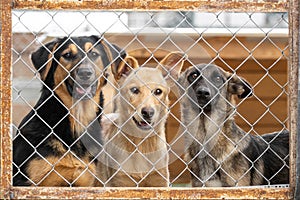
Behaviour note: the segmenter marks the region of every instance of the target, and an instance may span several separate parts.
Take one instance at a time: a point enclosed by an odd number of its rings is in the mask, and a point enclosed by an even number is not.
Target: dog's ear
[[[109,58],[110,64],[112,68],[116,68],[120,63],[126,56],[127,55],[126,52],[116,45],[105,42],[102,43]]]
[[[109,48],[111,48],[113,63],[113,67],[114,67],[118,66],[123,59],[127,56],[127,53],[119,47],[116,45],[112,44],[112,47]]]
[[[51,67],[53,58],[54,57],[54,53],[59,43],[57,40],[55,40],[39,48],[39,49],[32,53],[31,58],[33,64],[36,69],[40,74],[42,80],[44,81],[46,78]]]
[[[171,52],[163,58],[158,66],[159,69],[161,70],[164,77],[170,75],[177,80],[187,56],[183,53],[179,52]]]
[[[228,80],[228,91],[232,94],[234,94],[238,96],[238,98],[246,98],[252,96],[252,88],[251,84],[247,82],[244,78],[238,76],[230,73],[228,72],[226,72],[226,76]]]
[[[95,38],[94,39],[94,40],[99,41],[102,45],[107,56],[109,61],[108,63],[104,63],[106,67],[110,65],[112,68],[116,68],[120,63],[126,56],[127,55],[126,52],[116,45],[114,44],[109,43],[109,42],[105,40],[107,39],[101,38],[98,36],[92,35],[91,37]]]
[[[138,62],[134,57],[130,56],[126,56],[119,64],[114,67],[112,67],[112,72],[116,81],[120,80],[122,76],[128,76],[130,72],[134,69],[138,68],[139,66]]]

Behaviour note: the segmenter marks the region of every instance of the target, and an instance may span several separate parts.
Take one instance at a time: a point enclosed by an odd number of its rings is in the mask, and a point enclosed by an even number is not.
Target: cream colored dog
[[[177,52],[171,52],[163,59],[156,68],[143,67],[139,67],[138,61],[133,57],[127,56],[121,64],[111,69],[117,83],[119,92],[115,100],[116,111],[118,116],[114,123],[107,131],[104,148],[106,155],[103,163],[106,165],[106,170],[102,174],[101,178],[104,182],[105,186],[120,186],[133,187],[137,186],[144,187],[165,187],[169,185],[168,156],[168,151],[165,132],[165,125],[169,110],[168,106],[169,102],[168,96],[170,89],[167,83],[167,79],[176,74],[181,70],[184,60],[184,54]]]

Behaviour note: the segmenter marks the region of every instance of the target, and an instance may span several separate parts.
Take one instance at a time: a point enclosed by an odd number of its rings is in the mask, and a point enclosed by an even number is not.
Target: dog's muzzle
[[[196,94],[199,106],[203,108],[204,109],[210,109],[210,104],[209,106],[211,99],[211,92],[209,88],[205,87],[198,87],[195,92],[196,92]]]
[[[83,99],[81,100],[89,99],[94,97],[96,93],[98,82],[97,77],[95,71],[92,67],[78,67],[74,72],[72,84],[69,81],[67,87],[70,94],[73,98],[78,99]]]
[[[148,108],[146,107],[141,109],[141,114],[143,119],[139,121],[140,120],[138,120],[134,117],[133,116],[133,120],[137,126],[138,127],[143,130],[150,130],[152,127],[152,117],[154,116],[155,112],[156,111],[152,108]]]

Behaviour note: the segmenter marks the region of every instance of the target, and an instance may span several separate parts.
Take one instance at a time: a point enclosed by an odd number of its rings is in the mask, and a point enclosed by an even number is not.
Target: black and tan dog
[[[13,152],[14,172],[13,185],[54,186],[92,186],[96,183],[94,175],[96,171],[95,162],[95,158],[102,148],[100,118],[102,110],[103,96],[101,90],[106,81],[105,74],[105,70],[110,66],[118,65],[121,59],[120,49],[116,46],[112,45],[96,36],[92,36],[84,37],[60,38],[56,39],[42,47],[32,54],[32,62],[40,74],[43,85],[41,92],[41,96],[34,108],[22,121],[19,127],[19,130],[13,142]]]
[[[227,186],[242,186],[272,184],[288,184],[289,180],[289,135],[288,131],[284,130],[280,132],[259,136],[255,136],[245,132],[236,125],[234,118],[235,108],[234,97],[236,94],[238,98],[246,98],[252,95],[252,88],[244,79],[233,74],[224,71],[219,67],[215,65],[200,64],[189,68],[182,73],[179,78],[180,92],[183,97],[181,101],[182,120],[186,131],[185,135],[187,148],[186,159],[190,169],[192,177],[192,185],[197,187],[206,186],[212,186],[216,187]]]

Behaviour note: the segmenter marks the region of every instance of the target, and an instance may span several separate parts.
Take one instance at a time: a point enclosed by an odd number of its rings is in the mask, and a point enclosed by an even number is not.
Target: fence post
[[[1,70],[0,82],[1,100],[0,122],[1,126],[0,130],[1,136],[1,147],[0,151],[1,155],[1,171],[0,175],[1,187],[1,191],[0,198],[9,198],[9,191],[11,184],[12,164],[11,166],[12,160],[11,149],[12,143],[10,135],[11,117],[11,54],[11,44],[12,40],[11,33],[12,22],[11,24],[12,5],[10,0],[2,0],[1,3],[1,66],[0,64]],[[4,150],[5,148],[5,154]]]
[[[290,27],[292,27],[290,30],[291,37],[292,41],[291,46],[291,51],[293,51],[293,55],[291,52],[290,59],[294,66],[299,68],[297,71],[299,76],[300,59],[299,61],[300,52],[299,49],[300,49],[299,42],[299,23],[300,19],[299,8],[299,2],[298,0],[294,0],[290,2],[290,8],[289,12],[291,13],[290,22]],[[295,158],[296,163],[295,170],[296,171],[292,178],[295,182],[295,186],[292,185],[290,186],[295,188],[294,199],[299,199],[300,197],[300,147],[299,149],[300,142],[299,144],[300,138],[300,122],[299,124],[300,116],[300,103],[299,98],[300,92],[299,88],[300,84],[299,77],[298,78],[295,82],[298,86],[298,102],[295,104],[298,106],[297,111],[297,127],[294,138],[291,139],[295,139],[295,147],[296,149],[295,154],[296,160]]]

